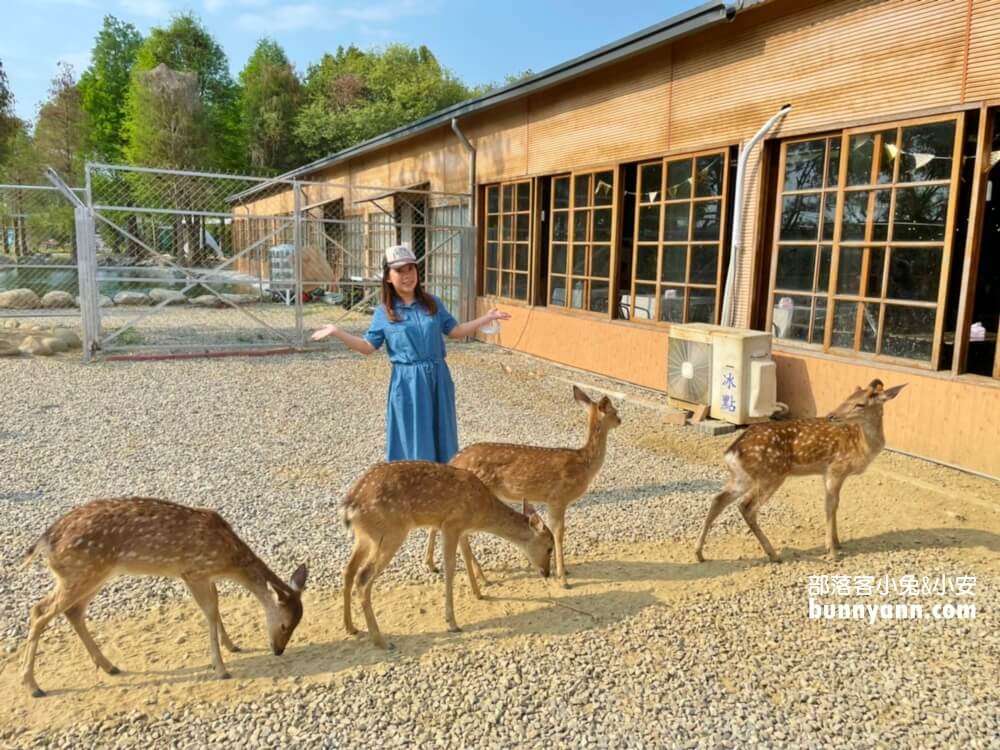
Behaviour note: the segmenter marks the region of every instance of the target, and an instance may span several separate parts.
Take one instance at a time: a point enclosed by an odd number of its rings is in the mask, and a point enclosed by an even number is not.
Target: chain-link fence
[[[63,185],[62,209],[79,257],[68,256],[67,267],[79,273],[80,303],[87,352],[215,350],[308,346],[311,330],[328,321],[362,331],[380,297],[384,248],[405,242],[415,251],[425,287],[463,318],[473,309],[472,285],[461,281],[473,266],[468,194],[434,192],[423,186],[387,188],[93,164],[87,166],[87,186],[80,201]]]

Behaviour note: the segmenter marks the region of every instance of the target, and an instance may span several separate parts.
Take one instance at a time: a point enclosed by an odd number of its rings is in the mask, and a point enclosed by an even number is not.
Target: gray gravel
[[[610,625],[487,643],[458,641],[418,656],[398,654],[374,668],[222,709],[191,704],[175,712],[127,715],[53,734],[31,735],[0,727],[0,744],[51,747],[239,744],[256,747],[316,746],[568,747],[903,746],[1000,747],[998,669],[1000,649],[993,613],[999,603],[995,581],[980,579],[976,602],[982,615],[971,623],[812,623],[804,617],[804,580],[816,570],[798,560],[780,567],[768,584],[721,599],[663,606],[654,599]],[[0,600],[0,637],[8,649],[25,636],[28,606],[47,591],[51,581],[40,565],[18,572],[22,552],[62,512],[93,497],[151,494],[217,509],[279,574],[288,575],[300,561],[309,561],[312,586],[336,588],[351,543],[335,512],[344,490],[384,450],[383,419],[389,365],[381,355],[369,359],[335,351],[284,357],[81,365],[73,358],[0,361],[5,397],[0,422]],[[448,348],[458,392],[461,443],[498,439],[547,445],[577,445],[583,440],[584,418],[571,399],[569,379],[623,393],[633,400],[618,403],[625,424],[610,437],[607,462],[590,493],[569,511],[568,560],[602,543],[681,540],[689,545],[725,475],[717,458],[733,436],[710,438],[659,425],[660,396],[473,343]],[[182,586],[168,581],[124,579],[113,583],[90,605],[93,619],[148,610],[156,603],[187,596]],[[953,564],[946,551],[898,550],[865,557],[863,573],[940,571]],[[422,566],[424,535],[412,535],[379,585],[436,581]],[[509,546],[479,536],[474,543],[485,568],[522,563]],[[715,534],[741,526],[736,513],[721,517]],[[782,518],[777,504],[762,514],[764,528]],[[668,431],[674,450],[656,448],[657,431]]]

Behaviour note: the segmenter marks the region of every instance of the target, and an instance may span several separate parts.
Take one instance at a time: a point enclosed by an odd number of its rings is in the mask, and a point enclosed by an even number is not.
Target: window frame
[[[535,180],[530,177],[489,183],[483,186],[483,224],[480,234],[482,245],[481,261],[482,275],[482,296],[517,304],[530,305],[533,298],[534,287],[533,278],[536,251],[535,234]],[[510,292],[516,290],[516,276],[525,277],[525,297],[502,294],[504,274],[512,274]],[[517,208],[518,188],[526,184],[528,191],[528,207],[524,211]],[[518,246],[525,246],[527,254],[527,267],[522,271],[516,270],[516,259]],[[528,235],[526,240],[517,240],[517,227],[523,220],[528,224]],[[504,190],[507,186],[512,190],[511,211],[504,211]],[[497,266],[489,265],[489,248],[492,243],[497,246]],[[509,240],[504,239],[504,219],[507,215],[511,217],[511,236]],[[489,205],[490,190],[497,191],[497,212],[491,212]],[[496,217],[497,236],[492,241],[489,237],[490,217]],[[505,258],[504,245],[510,245],[512,249],[508,266],[502,265]],[[496,273],[496,282],[493,289],[488,288],[488,279],[491,271]]]

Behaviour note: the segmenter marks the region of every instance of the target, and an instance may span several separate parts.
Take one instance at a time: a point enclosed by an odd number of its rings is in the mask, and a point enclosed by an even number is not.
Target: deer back
[[[741,468],[752,476],[765,476],[784,477],[789,475],[823,473],[830,467],[857,470],[864,468],[877,451],[872,452],[860,426],[830,422],[826,419],[814,418],[775,423],[764,423],[751,426],[732,445],[727,452],[728,459],[737,459]]]
[[[551,503],[564,499],[571,500],[583,495],[601,465],[578,449],[552,448],[496,443],[477,443],[464,449],[452,459],[451,465],[465,469],[473,473],[496,495],[511,501],[527,500],[534,503]]]

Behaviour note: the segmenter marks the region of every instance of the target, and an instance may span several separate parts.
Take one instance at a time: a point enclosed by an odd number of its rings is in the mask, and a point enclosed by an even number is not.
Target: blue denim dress
[[[399,322],[391,323],[382,304],[377,308],[365,337],[377,350],[385,342],[392,366],[386,416],[387,460],[423,460],[446,463],[457,453],[458,447],[454,384],[445,361],[445,348],[443,339],[458,323],[436,296],[437,314],[431,315],[419,299],[409,306],[396,299],[395,308]]]

